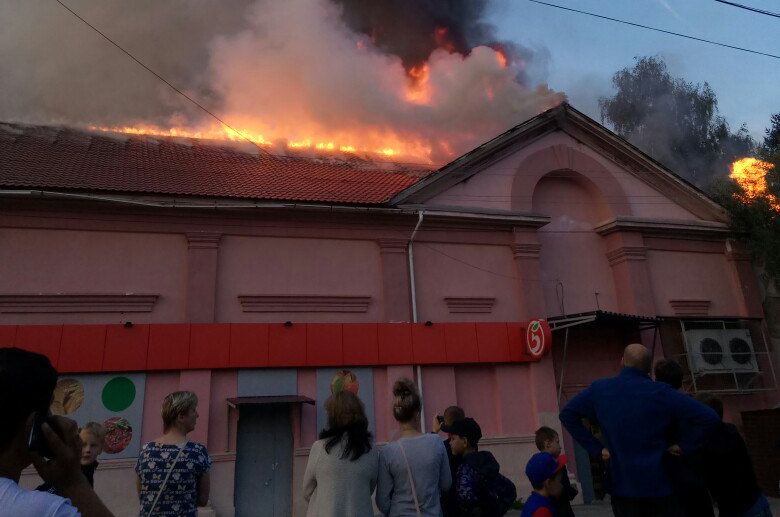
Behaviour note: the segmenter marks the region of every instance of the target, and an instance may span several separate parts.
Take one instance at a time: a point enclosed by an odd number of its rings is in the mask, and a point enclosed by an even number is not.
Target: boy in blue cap
[[[563,454],[556,458],[548,452],[538,452],[531,457],[526,466],[526,474],[535,490],[525,503],[520,517],[552,517],[556,515],[554,497],[558,497],[563,493],[562,471],[566,463],[566,458]]]

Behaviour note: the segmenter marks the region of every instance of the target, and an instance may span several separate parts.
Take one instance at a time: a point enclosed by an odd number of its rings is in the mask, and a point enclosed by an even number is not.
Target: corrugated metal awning
[[[315,404],[315,400],[305,396],[295,395],[286,395],[284,396],[252,396],[231,398],[227,399],[227,403],[234,408],[244,405],[257,405],[280,404]]]
[[[632,323],[641,326],[641,330],[656,328],[661,323],[662,319],[656,316],[637,315],[607,311],[598,310],[588,312],[578,313],[555,317],[551,317],[547,319],[550,326],[551,330],[559,330],[565,328],[594,322],[601,323],[608,323],[623,324]]]

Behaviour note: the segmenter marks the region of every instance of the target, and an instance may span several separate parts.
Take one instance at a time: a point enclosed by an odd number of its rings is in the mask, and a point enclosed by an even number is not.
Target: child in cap
[[[461,459],[453,483],[456,499],[457,516],[493,516],[504,515],[515,501],[517,493],[514,484],[500,473],[500,466],[491,452],[478,450],[478,443],[482,436],[481,428],[474,419],[466,417],[441,428],[451,435],[451,447],[453,455]]]
[[[526,473],[534,490],[524,505],[522,510],[521,517],[556,517],[556,505],[553,498],[560,497],[563,492],[563,486],[561,480],[566,462],[566,456],[560,455],[557,459],[551,454],[547,452],[540,452],[533,455],[526,465]]]
[[[577,496],[578,490],[570,483],[568,473],[565,465],[562,470],[561,483],[562,481],[563,489],[561,496],[552,498],[555,504],[557,517],[575,517],[570,502]],[[559,457],[562,451],[559,435],[554,429],[546,426],[541,426],[535,433],[535,444],[540,452],[548,452],[555,458]]]

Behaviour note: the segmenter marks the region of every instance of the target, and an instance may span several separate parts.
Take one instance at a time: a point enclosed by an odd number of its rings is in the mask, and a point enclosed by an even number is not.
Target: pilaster
[[[411,320],[411,305],[409,285],[408,255],[407,248],[408,241],[404,239],[386,238],[381,238],[376,241],[380,251],[383,296],[384,320],[390,322],[406,322]]]
[[[546,317],[544,294],[542,289],[540,260],[541,246],[535,232],[516,230],[514,236],[514,242],[511,246],[515,263],[515,275],[517,279],[518,295],[523,314],[517,316],[520,321]]]
[[[223,234],[208,232],[191,232],[186,234],[188,244],[187,265],[188,269],[187,278],[186,312],[187,321],[193,323],[210,323],[215,321],[216,288],[219,244]]]

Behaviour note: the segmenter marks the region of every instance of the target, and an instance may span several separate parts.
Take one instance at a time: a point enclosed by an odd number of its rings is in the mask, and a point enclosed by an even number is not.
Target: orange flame
[[[432,93],[429,84],[429,67],[427,63],[423,63],[425,64],[413,66],[407,73],[410,79],[411,83],[408,88],[405,97],[407,101],[417,104],[430,104]]]
[[[437,47],[447,50],[450,54],[458,52],[455,46],[450,37],[449,32],[447,27],[437,27],[434,32],[433,36]]]
[[[776,210],[780,211],[780,202],[774,194],[769,193],[766,180],[766,175],[774,167],[770,163],[754,158],[742,158],[732,163],[730,176],[741,188],[744,193],[735,195],[742,203],[748,203],[763,197],[767,198],[771,206]]]
[[[508,61],[507,56],[504,50],[499,48],[500,49],[495,49],[497,61],[502,68],[506,68],[508,65]]]
[[[360,146],[339,142],[325,137],[321,138],[304,138],[296,140],[281,140],[289,151],[305,151],[309,150],[324,153],[363,154],[370,158],[390,158],[429,164],[430,148],[426,144],[404,141],[390,137],[385,137],[383,143],[381,137],[378,144],[372,144],[377,138],[368,138],[366,145]],[[267,138],[261,134],[254,134],[247,131],[238,131],[225,127],[213,127],[197,130],[176,127],[166,128],[151,125],[129,126],[99,126],[91,125],[89,130],[136,135],[217,140],[240,142],[248,140],[257,145],[270,151],[274,144],[274,140]]]

